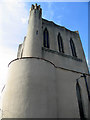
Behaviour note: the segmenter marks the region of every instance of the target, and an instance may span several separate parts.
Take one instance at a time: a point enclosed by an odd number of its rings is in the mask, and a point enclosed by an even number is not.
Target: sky
[[[17,58],[18,45],[23,42],[24,38],[24,37],[27,33],[28,21],[29,17],[29,13],[31,5],[31,4],[35,4],[36,2],[30,2],[27,0],[27,2],[17,2],[17,0],[14,0],[14,2],[6,0],[3,0],[3,2],[0,2],[0,59],[0,91],[1,91],[5,83],[6,83],[8,71],[8,63],[12,60],[16,58]],[[42,17],[48,20],[52,21],[57,24],[61,26],[63,26],[73,31],[79,31],[80,36],[84,50],[87,61],[89,64],[88,59],[88,1],[83,0],[84,2],[44,2],[37,2],[38,5],[40,4],[43,11],[42,12]],[[1,92],[0,94],[1,96]]]

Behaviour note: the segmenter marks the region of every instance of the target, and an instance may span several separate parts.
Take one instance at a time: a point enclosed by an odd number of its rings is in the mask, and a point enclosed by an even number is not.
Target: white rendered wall
[[[49,117],[47,118],[53,117],[53,118],[57,117],[57,108],[56,103],[57,105],[56,98],[56,88],[55,69],[53,65],[44,61],[43,61],[36,59],[24,59],[20,60],[17,60],[11,63],[10,67],[9,68],[9,75],[8,80],[4,93],[3,105],[3,109],[5,116],[2,116],[8,118],[8,117],[15,118],[20,118],[18,117],[25,118],[36,118],[41,117],[39,118]]]
[[[41,11],[37,9],[33,9],[32,11],[31,9],[29,20],[28,29],[26,39],[24,45],[23,53],[22,57],[32,57],[36,56],[41,57],[41,53],[42,41],[42,33],[43,35],[42,30],[42,18],[40,12]]]
[[[81,42],[79,35],[80,34],[74,31],[71,31],[67,29],[66,28],[55,24],[54,22],[48,21],[44,19],[42,19],[43,30],[43,32],[46,27],[49,33],[49,39],[50,47],[48,50],[47,47],[45,51],[45,48],[42,52],[42,56],[43,58],[48,60],[54,63],[56,66],[61,67],[68,69],[74,70],[82,73],[87,73],[88,75],[89,71],[88,73],[88,69],[84,53]],[[63,41],[64,50],[64,54],[62,53],[64,55],[59,54],[58,46],[58,42],[57,39],[58,33],[60,33]],[[72,56],[72,53],[70,43],[70,39],[71,37],[73,41],[76,49],[77,57],[76,59]],[[82,61],[75,60],[77,59],[81,59]],[[52,50],[52,52],[49,51]],[[58,52],[57,54],[55,53]],[[42,45],[43,47],[43,44]],[[56,52],[53,52],[54,51]],[[66,55],[68,56],[65,56]]]
[[[8,81],[5,88],[3,95],[3,117],[10,118],[79,118],[79,111],[76,93],[76,80],[81,74],[68,71],[58,68],[57,69],[54,65],[47,61],[41,59],[35,58],[23,58],[25,59],[20,59],[12,62],[9,67],[9,72]],[[81,85],[84,92],[83,91],[83,96],[86,98],[87,98],[87,94],[85,86],[85,85],[84,81]],[[88,99],[84,99],[85,106],[87,106],[87,100]],[[83,108],[85,109],[85,113],[87,114],[87,108]]]

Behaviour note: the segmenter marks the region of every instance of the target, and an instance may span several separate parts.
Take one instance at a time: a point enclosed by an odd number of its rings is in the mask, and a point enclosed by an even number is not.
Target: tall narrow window
[[[80,115],[81,120],[83,120],[85,118],[84,113],[82,100],[81,91],[80,86],[77,80],[76,86],[76,90],[78,102]]]
[[[70,39],[70,43],[72,54],[74,57],[77,57],[76,51],[74,43],[72,39]]]
[[[21,59],[23,55],[23,50],[22,48],[21,55]]]
[[[49,34],[47,29],[46,27],[43,33],[43,43],[44,47],[50,48],[49,47]]]
[[[62,38],[60,34],[59,32],[58,36],[57,40],[58,38],[58,44],[59,52],[60,52],[64,53],[63,42]]]

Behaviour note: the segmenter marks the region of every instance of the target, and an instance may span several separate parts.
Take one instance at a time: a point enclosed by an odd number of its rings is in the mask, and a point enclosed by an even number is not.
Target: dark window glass
[[[70,39],[70,43],[72,54],[74,57],[77,57],[76,51],[74,43],[72,39]]]
[[[59,52],[60,52],[64,53],[63,42],[62,38],[60,34],[59,32],[58,36],[57,40],[58,38],[58,44]]]
[[[44,47],[50,48],[49,47],[49,34],[47,29],[46,27],[43,33],[43,43]]]
[[[80,86],[77,80],[76,86],[76,90],[78,102],[80,115],[81,120],[83,120],[85,118],[84,113],[82,100],[81,91]]]

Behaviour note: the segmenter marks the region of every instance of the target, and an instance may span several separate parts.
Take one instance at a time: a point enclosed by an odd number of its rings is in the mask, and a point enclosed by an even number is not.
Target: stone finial
[[[36,3],[34,8],[37,9],[37,3]]]
[[[30,14],[31,16],[31,11],[34,10],[39,10],[40,14],[39,12],[39,16],[43,15],[42,14],[42,8],[41,10],[40,5],[37,5],[37,2],[34,7],[33,3],[30,9]]]
[[[40,4],[38,7],[39,11],[40,9]]]
[[[34,5],[32,3],[31,10],[35,9],[34,8]]]
[[[36,2],[35,7],[32,3],[31,9],[30,7],[30,11],[34,9],[38,9],[39,11],[41,9],[39,4],[38,6]]]

